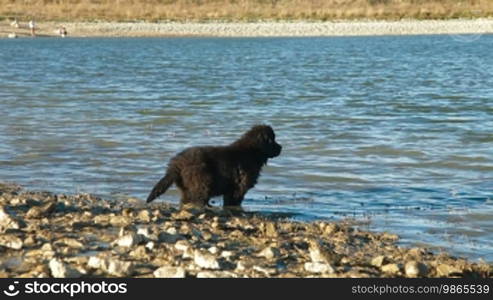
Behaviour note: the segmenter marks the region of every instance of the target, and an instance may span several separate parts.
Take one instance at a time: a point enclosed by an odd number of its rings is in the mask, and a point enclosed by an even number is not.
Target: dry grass
[[[27,19],[33,17],[39,20],[50,21],[94,21],[98,20],[111,21],[161,21],[165,20],[182,21],[202,21],[213,20],[244,21],[267,20],[323,20],[346,19],[378,19],[393,20],[405,18],[424,19],[464,18],[487,17],[493,16],[493,0],[487,0],[0,0],[0,19],[10,19],[14,17],[21,19]]]

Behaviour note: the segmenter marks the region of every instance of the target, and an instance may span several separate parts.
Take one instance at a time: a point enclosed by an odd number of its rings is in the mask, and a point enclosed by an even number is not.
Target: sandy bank
[[[146,206],[140,199],[130,199],[116,203],[85,194],[71,195],[57,195],[46,192],[25,191],[16,186],[0,184],[0,277],[487,277],[492,276],[493,266],[484,263],[478,264],[444,254],[436,255],[423,248],[402,248],[396,245],[397,236],[389,233],[373,233],[356,230],[345,223],[321,222],[305,223],[286,220],[279,216],[263,216],[258,214],[210,209],[205,210],[195,209],[181,210],[165,204],[155,203]]]
[[[62,24],[67,28],[69,37],[134,37],[157,36],[203,36],[234,37],[313,36],[358,36],[381,35],[410,35],[433,34],[482,34],[493,33],[493,19],[475,19],[473,20],[431,20],[419,21],[415,20],[397,21],[358,21],[324,22],[269,22],[247,23],[222,23],[218,22],[204,23],[115,23],[108,22],[92,23],[58,23],[50,22],[38,23],[38,34],[42,36],[56,36],[55,29]],[[26,24],[21,24],[21,28],[12,28],[7,21],[0,24],[0,37],[7,37],[9,33],[15,33],[20,37],[29,36],[29,31]]]

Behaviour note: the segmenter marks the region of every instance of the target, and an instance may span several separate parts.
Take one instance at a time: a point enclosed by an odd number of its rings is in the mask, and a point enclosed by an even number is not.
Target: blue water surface
[[[50,38],[0,39],[0,180],[20,183],[24,187],[65,193],[86,192],[116,199],[123,197],[144,198],[163,173],[168,158],[187,146],[230,143],[255,123],[267,123],[273,126],[283,147],[283,155],[268,162],[256,187],[248,193],[244,208],[254,211],[291,213],[295,219],[306,220],[356,218],[364,229],[395,232],[401,236],[403,244],[431,246],[474,259],[493,261],[493,146],[493,35],[484,35],[477,39],[460,39],[444,36],[406,36],[311,38]],[[176,203],[179,195],[173,188],[161,199]]]

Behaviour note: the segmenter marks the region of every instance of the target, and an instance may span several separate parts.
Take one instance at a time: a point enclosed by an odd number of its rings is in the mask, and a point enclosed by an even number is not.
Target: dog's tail
[[[168,170],[165,175],[154,187],[150,193],[146,201],[148,203],[152,201],[158,197],[166,192],[169,187],[173,184],[176,178],[176,173],[174,172],[170,172],[170,170]]]

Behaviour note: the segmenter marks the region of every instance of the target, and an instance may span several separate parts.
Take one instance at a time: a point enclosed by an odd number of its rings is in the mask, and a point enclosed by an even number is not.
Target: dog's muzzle
[[[270,156],[270,158],[276,157],[280,155],[282,148],[282,146],[276,143],[272,152]]]

